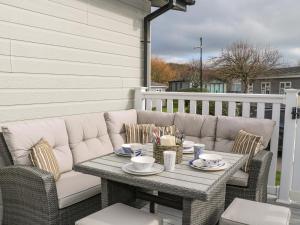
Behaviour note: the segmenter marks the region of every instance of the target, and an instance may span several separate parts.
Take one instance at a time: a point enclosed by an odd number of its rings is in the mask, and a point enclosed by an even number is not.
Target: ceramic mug
[[[194,144],[194,158],[195,160],[199,159],[199,157],[202,153],[203,155],[203,153],[205,149],[205,145],[203,144]]]

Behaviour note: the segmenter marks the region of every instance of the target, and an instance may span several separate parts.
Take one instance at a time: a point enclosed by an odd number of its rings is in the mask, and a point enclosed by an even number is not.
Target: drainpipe
[[[160,8],[148,15],[144,18],[144,74],[144,87],[148,87],[148,91],[151,84],[151,72],[150,74],[151,68],[151,64],[150,60],[151,56],[150,39],[150,24],[152,20],[170,10],[173,9],[174,5],[174,0],[169,0],[169,2]]]

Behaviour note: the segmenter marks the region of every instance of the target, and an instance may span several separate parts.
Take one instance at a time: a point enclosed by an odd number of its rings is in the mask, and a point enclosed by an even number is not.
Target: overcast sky
[[[168,61],[173,62],[185,62],[195,58],[199,58],[199,54],[192,48],[199,43],[199,35],[203,36],[204,46],[204,59],[218,55],[220,50],[236,40],[246,40],[250,43],[261,45],[269,45],[279,50],[283,56],[284,63],[291,65],[295,65],[299,63],[300,59],[300,0],[200,0],[196,0],[196,5],[189,7],[186,13],[182,12],[170,11],[156,19],[152,23],[152,54],[164,58]]]

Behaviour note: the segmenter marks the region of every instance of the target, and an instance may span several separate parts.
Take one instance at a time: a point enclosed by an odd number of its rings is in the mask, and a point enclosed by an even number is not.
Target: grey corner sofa
[[[266,150],[273,131],[274,122],[270,120],[218,116],[208,116],[180,113],[167,113],[144,111],[138,112],[134,110],[125,110],[112,112],[85,114],[60,118],[54,118],[12,123],[3,125],[0,137],[0,165],[2,164],[0,171],[0,186],[2,191],[3,205],[3,225],[74,225],[75,221],[100,209],[101,182],[99,178],[73,171],[73,165],[112,152],[114,148],[119,148],[125,141],[124,123],[152,123],[158,126],[167,126],[175,124],[178,129],[186,134],[186,139],[205,144],[208,150],[230,152],[236,135],[242,129],[263,136],[263,149],[255,156],[248,174],[239,170],[230,180],[227,185],[226,200],[227,205],[236,197],[244,198],[259,201],[265,201],[267,193],[267,181],[272,153]],[[53,148],[60,167],[61,177],[56,183],[50,173],[32,167],[28,155],[31,148],[40,138],[45,138]]]

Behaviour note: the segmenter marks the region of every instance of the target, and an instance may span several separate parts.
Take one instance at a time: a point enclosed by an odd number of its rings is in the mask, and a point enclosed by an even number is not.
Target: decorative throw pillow
[[[126,142],[129,143],[139,143],[143,144],[150,143],[152,142],[153,134],[153,128],[156,126],[153,124],[125,124],[126,138]]]
[[[42,139],[39,142],[33,146],[30,154],[30,158],[34,166],[38,168],[49,172],[53,174],[55,181],[59,180],[60,175],[58,163],[56,159],[52,148],[46,140]]]
[[[250,156],[249,157],[245,165],[241,168],[244,172],[248,172],[252,160],[254,156],[260,149],[260,147],[262,143],[262,137],[249,133],[245,132],[244,130],[240,130],[238,134],[235,139],[232,151],[234,153],[243,154],[247,154]]]

